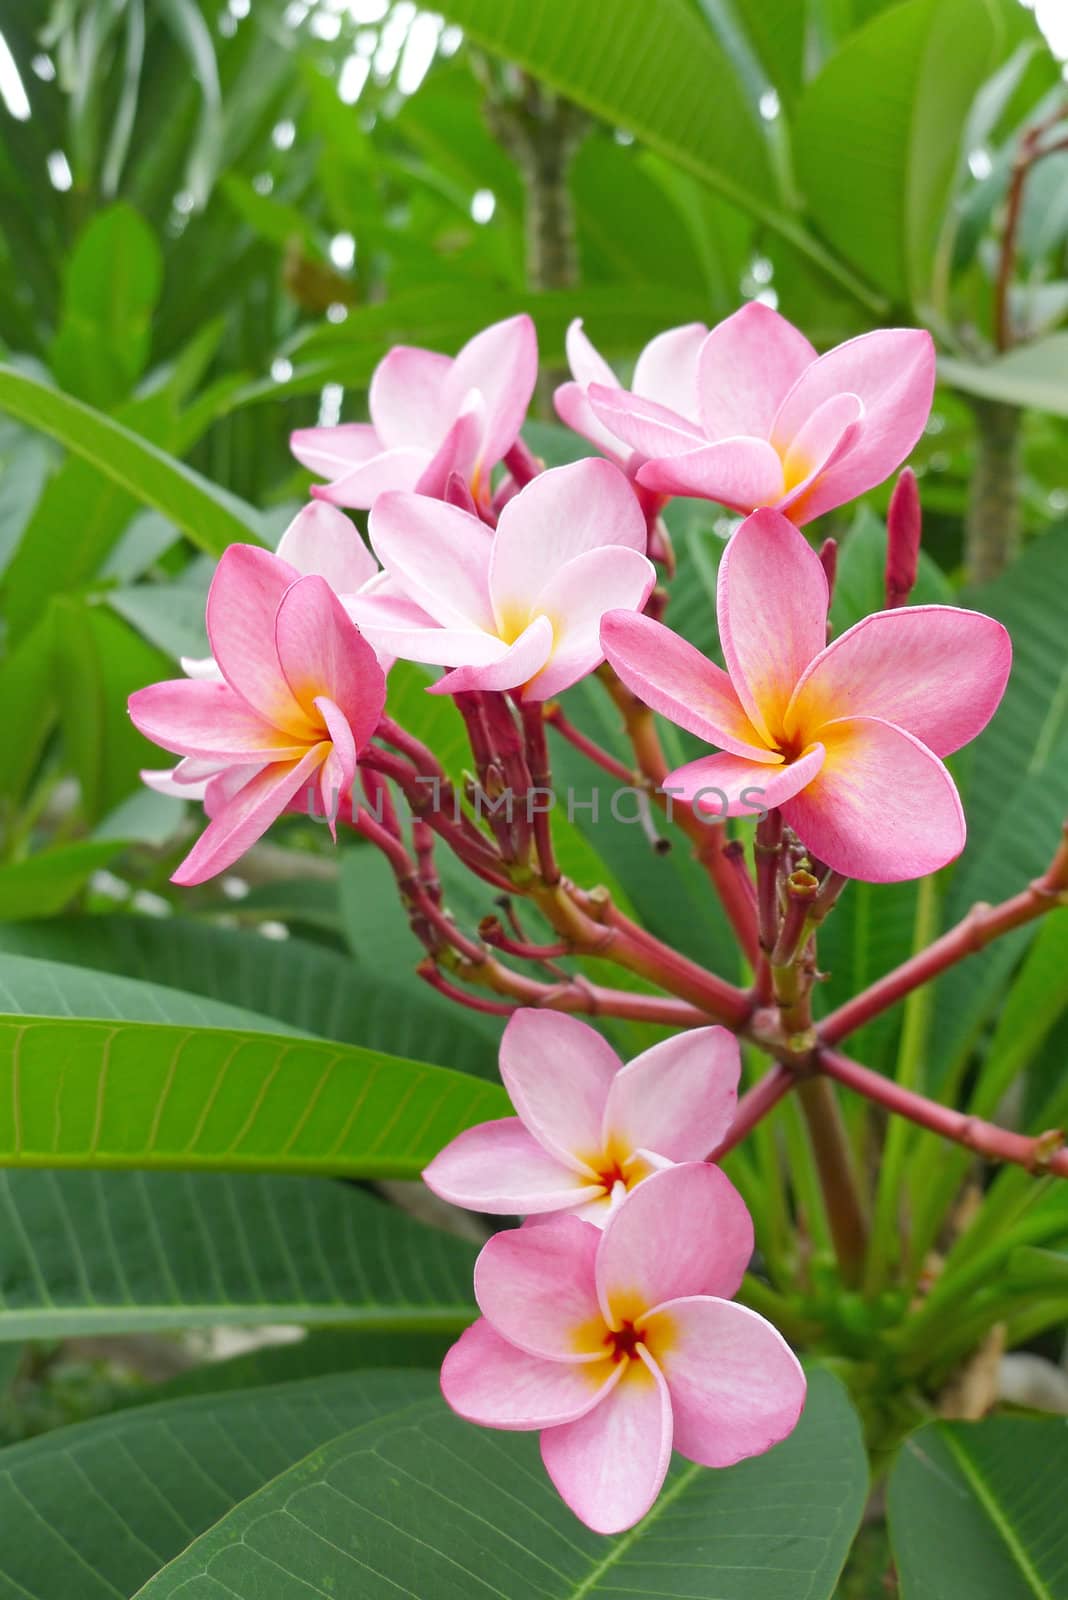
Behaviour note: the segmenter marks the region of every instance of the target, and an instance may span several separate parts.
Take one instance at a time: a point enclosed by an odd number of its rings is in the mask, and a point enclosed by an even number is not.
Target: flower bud
[[[921,510],[916,477],[911,468],[905,468],[899,476],[890,500],[887,519],[888,542],[885,579],[887,608],[892,609],[905,604],[916,581],[922,526]]]

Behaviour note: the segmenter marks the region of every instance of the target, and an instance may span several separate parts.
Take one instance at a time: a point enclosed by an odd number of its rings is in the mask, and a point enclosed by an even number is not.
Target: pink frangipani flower
[[[331,481],[313,487],[312,494],[342,507],[369,508],[384,490],[406,490],[436,498],[443,497],[450,474],[457,473],[466,481],[477,504],[488,505],[491,497],[490,473],[517,440],[537,377],[537,341],[531,318],[521,314],[487,328],[466,343],[455,358],[419,348],[395,346],[376,367],[369,389],[370,423],[299,429],[291,435],[292,452],[305,467]]]
[[[602,1231],[570,1215],[493,1236],[475,1266],[475,1294],[482,1314],[445,1356],[440,1382],[447,1404],[467,1420],[499,1429],[541,1431],[542,1460],[555,1486],[575,1514],[593,1530],[610,1535],[630,1527],[649,1511],[663,1483],[673,1449],[703,1466],[724,1467],[767,1450],[793,1431],[803,1408],[806,1385],[799,1362],[776,1330],[757,1314],[732,1302],[753,1249],[752,1225],[741,1197],[717,1166],[690,1162],[656,1172],[629,1195]]]
[[[873,613],[826,645],[828,585],[822,564],[802,534],[779,512],[764,509],[747,518],[725,548],[718,575],[717,612],[726,673],[657,621],[620,612],[606,617],[601,630],[606,656],[627,686],[649,706],[724,752],[693,761],[664,780],[670,792],[714,815],[751,815],[756,794],[767,809],[776,808],[816,858],[846,876],[876,882],[924,877],[958,856],[966,840],[965,821],[954,782],[940,759],[979,735],[1001,701],[1011,664],[1011,641],[1002,624],[980,613],[937,604]]]
[[[606,436],[634,452],[628,467],[641,487],[659,495],[688,495],[712,500],[743,514],[764,506],[777,507],[799,526],[878,485],[904,460],[921,434],[929,414],[935,377],[935,351],[928,332],[909,329],[877,330],[846,342],[821,356],[795,327],[770,308],[753,301],[713,328],[701,341],[696,361],[694,406],[688,404],[692,350],[687,345],[678,380],[685,393],[683,403],[654,396],[648,380],[631,392],[587,374],[582,404],[565,390],[563,415],[582,431],[587,411],[599,426],[598,445]]]
[[[500,1072],[518,1115],[469,1128],[443,1149],[422,1175],[439,1198],[486,1213],[535,1215],[567,1210],[602,1227],[632,1189],[654,1171],[673,1163],[705,1160],[727,1133],[735,1108],[741,1054],[735,1037],[719,1026],[683,1032],[647,1050],[624,1066],[610,1045],[592,1027],[567,1014],[523,1008],[511,1017],[501,1040]]]
[[[598,417],[588,400],[591,386],[618,391],[623,398],[628,395],[610,367],[584,333],[581,319],[575,319],[567,329],[566,350],[573,380],[557,387],[553,400],[560,419],[630,473],[636,472],[646,459]],[[696,323],[672,328],[654,338],[639,354],[633,371],[632,394],[676,413],[696,428],[698,424],[697,367],[699,353],[709,330],[704,324]]]
[[[186,775],[195,782],[212,773],[203,796],[210,824],[173,876],[174,883],[197,884],[231,866],[286,808],[317,784],[324,816],[333,819],[350,792],[359,754],[378,726],[385,699],[385,677],[374,653],[323,576],[302,576],[289,562],[257,547],[236,545],[223,554],[208,594],[207,632],[222,679],[184,679],[152,685],[130,696],[132,721],[148,739],[198,764]]]
[[[645,555],[646,523],[626,478],[607,461],[585,460],[539,474],[504,506],[495,531],[460,507],[413,494],[387,493],[377,498],[370,517],[370,541],[385,571],[348,608],[373,644],[394,656],[452,668],[431,691],[448,695],[463,690],[522,690],[524,699],[537,702],[556,695],[596,668],[604,660],[598,636],[601,617],[609,609],[641,610],[655,582],[655,569]]]

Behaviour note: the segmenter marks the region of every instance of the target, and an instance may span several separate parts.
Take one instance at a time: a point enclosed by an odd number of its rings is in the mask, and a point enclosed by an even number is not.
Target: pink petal
[[[536,617],[497,659],[485,665],[472,664],[459,666],[431,687],[430,692],[438,694],[452,694],[467,690],[484,690],[499,691],[520,689],[538,674],[549,659],[553,642],[552,625],[546,617]]]
[[[412,446],[433,453],[453,415],[448,410],[444,391],[452,364],[447,356],[419,348],[394,346],[378,365],[372,377],[368,395],[369,411],[379,438],[386,449]]]
[[[350,729],[357,749],[362,749],[374,732],[381,717],[386,694],[385,678],[374,651],[350,619],[337,596],[323,578],[312,576],[300,579],[285,592],[274,622],[274,636],[279,662],[296,698],[309,717],[322,726],[322,718],[316,715],[316,701],[324,696],[334,703]]]
[[[642,1320],[647,1346],[667,1382],[674,1419],[674,1446],[685,1457],[707,1467],[725,1467],[766,1451],[789,1435],[797,1424],[805,1402],[806,1382],[800,1363],[776,1329],[755,1312],[726,1300],[707,1297],[687,1297],[670,1302]]]
[[[655,337],[638,356],[633,375],[632,388],[635,394],[664,406],[691,422],[698,421],[698,362],[702,347],[708,336],[708,328],[700,322],[670,329]]]
[[[828,352],[804,371],[784,400],[771,431],[772,442],[784,453],[816,408],[833,395],[848,391],[858,396],[864,405],[864,419],[852,448],[814,486],[804,503],[805,522],[881,483],[906,458],[920,436],[929,414],[935,379],[935,350],[930,334],[918,329],[895,329],[872,332],[849,341]]]
[[[176,769],[142,769],[139,775],[146,786],[158,793],[183,800],[197,801],[203,800],[208,782],[208,777],[195,781],[183,782],[176,775]]]
[[[729,509],[747,513],[758,507],[776,503],[783,494],[784,482],[781,458],[766,440],[738,435],[680,454],[664,453],[663,458],[646,462],[637,474],[640,485],[658,493],[687,495],[712,500]]]
[[[695,450],[706,443],[705,437],[696,423],[691,422],[674,410],[615,386],[591,384],[586,393],[595,415],[613,434],[647,457],[672,456]]]
[[[431,458],[428,451],[415,447],[405,447],[384,451],[357,465],[328,484],[312,484],[311,493],[317,499],[339,506],[357,509],[370,509],[379,495],[388,492],[414,491]]]
[[[450,477],[457,474],[465,484],[472,478],[478,488],[480,454],[485,428],[485,404],[476,390],[465,402],[415,486],[415,493],[444,501]],[[478,514],[476,509],[468,514]]]
[[[1011,637],[1000,623],[980,613],[951,607],[931,605],[901,608],[866,617],[832,642],[811,664],[799,682],[786,718],[788,730],[815,730],[827,720],[858,715],[877,717],[907,729],[938,756],[946,756],[976,737],[987,724],[1001,700],[1012,663]]]
[[[647,538],[645,520],[632,487],[618,468],[606,461],[589,459],[541,473],[503,508],[493,540],[489,571],[489,586],[497,627],[504,638],[514,631],[516,620],[530,618],[534,601],[565,564],[580,554],[610,546],[623,546],[644,554]]]
[[[791,520],[799,526],[812,519],[807,510],[811,486],[851,449],[862,426],[863,404],[855,394],[843,393],[828,398],[809,417],[791,443],[783,462],[786,491],[778,509],[785,511],[789,508]]]
[[[271,725],[306,742],[315,736],[306,711],[295,698],[280,667],[274,645],[274,620],[284,593],[300,575],[287,562],[263,548],[238,544],[230,546],[221,557],[209,590],[206,608],[207,629],[216,661],[227,683]]]
[[[782,805],[783,817],[817,858],[847,876],[871,882],[903,881],[933,873],[960,854],[966,840],[966,826],[955,784],[940,760],[908,732],[877,718],[856,717],[824,725],[819,734],[827,753],[823,768],[805,790]]]
[[[468,1327],[446,1355],[441,1371],[441,1390],[448,1405],[464,1419],[486,1426],[513,1431],[530,1431],[564,1424],[584,1415],[618,1384],[623,1368],[609,1360],[597,1363],[552,1361],[529,1355],[503,1339],[483,1317]]]
[[[722,1027],[708,1027],[682,1032],[651,1047],[628,1063],[612,1080],[604,1113],[603,1147],[629,1152],[644,1148],[675,1162],[702,1161],[721,1143],[736,1110],[740,1055],[737,1039]]]
[[[261,758],[274,761],[301,757],[308,741],[283,733],[260,717],[229,685],[212,681],[179,679],[152,685],[129,696],[129,711],[133,723],[146,738],[177,754],[223,763]]]
[[[199,884],[225,870],[250,848],[282,813],[302,788],[313,781],[320,766],[329,754],[330,746],[324,742],[311,747],[298,762],[272,763],[252,778],[213,817],[205,831],[173,875],[171,881],[182,886]]]
[[[369,533],[375,554],[401,589],[436,621],[446,627],[475,628],[496,633],[487,581],[492,535],[482,522],[459,508],[418,495],[388,493],[377,498],[369,520]]]
[[[701,1162],[671,1166],[649,1176],[630,1192],[602,1235],[596,1263],[597,1292],[606,1322],[617,1330],[626,1320],[634,1321],[667,1300],[692,1295],[732,1296],[739,1286],[753,1251],[753,1227],[742,1198],[720,1168]]]
[[[577,382],[569,382],[558,386],[554,392],[554,405],[560,420],[574,431],[592,443],[608,457],[622,466],[628,461],[632,453],[629,447],[623,443],[598,419],[591,406],[584,388]]]
[[[770,307],[754,300],[718,324],[704,341],[699,357],[697,375],[701,422],[710,441],[745,434],[768,440],[777,411],[796,380],[818,355],[802,333]]]
[[[570,323],[566,333],[565,346],[569,366],[576,383],[584,388],[593,382],[611,387],[618,383],[615,373],[609,364],[595,348],[584,332],[582,319],[576,318]]]
[[[485,426],[481,454],[481,469],[485,476],[506,453],[519,435],[536,382],[538,361],[536,330],[530,316],[522,314],[490,326],[465,344],[452,364],[445,386],[444,399],[448,415],[455,414],[471,390],[478,390],[485,403]]]
[[[754,725],[774,748],[782,736],[786,710],[797,682],[808,665],[825,647],[829,593],[823,566],[803,535],[780,513],[766,508],[747,518],[728,543],[719,567],[717,601],[720,640],[730,678]]]
[[[764,812],[784,804],[811,782],[824,762],[823,744],[815,743],[793,762],[777,766],[762,765],[728,754],[699,758],[670,773],[664,781],[663,789],[678,800],[691,805],[714,821],[730,816],[759,818]]]
[[[524,1215],[558,1212],[595,1197],[602,1191],[597,1180],[558,1160],[538,1143],[516,1116],[486,1123],[464,1130],[434,1158],[421,1176],[434,1194],[455,1205],[489,1214]]]
[[[661,1488],[670,1462],[672,1442],[672,1411],[666,1383],[653,1361],[640,1351],[640,1358],[627,1361],[621,1380],[588,1413],[576,1421],[547,1429],[541,1436],[541,1456],[553,1484],[576,1516],[595,1532],[614,1535],[634,1525],[650,1510]]]
[[[567,1014],[522,1008],[509,1019],[500,1044],[500,1076],[519,1117],[538,1142],[566,1165],[584,1175],[597,1170],[595,1163],[600,1158],[603,1113],[612,1081],[622,1065],[614,1050],[594,1028]]]
[[[611,1351],[611,1338],[601,1315],[595,1287],[595,1259],[601,1235],[598,1229],[573,1217],[562,1216],[535,1228],[520,1228],[497,1233],[485,1245],[476,1262],[474,1277],[475,1295],[484,1317],[503,1338],[531,1355],[567,1362],[602,1362]]]
[[[324,578],[339,595],[353,594],[378,573],[378,567],[351,520],[336,508],[321,500],[313,500],[299,512],[287,528],[278,546],[277,556],[289,563],[300,575],[318,575]]]
[[[309,470],[328,479],[337,478],[382,452],[384,447],[373,426],[361,423],[350,423],[330,427],[297,429],[290,434],[290,448],[297,460]]]
[[[766,747],[745,712],[727,674],[671,629],[651,618],[624,611],[612,611],[601,622],[601,643],[606,657],[621,679],[646,705],[707,742],[754,762],[776,764],[782,759]]]
[[[644,605],[656,582],[656,569],[648,559],[633,549],[612,546],[586,552],[565,563],[549,580],[534,602],[533,610],[550,618],[553,626],[553,650],[547,664],[525,691],[525,699],[541,701],[559,694],[600,665],[604,657],[600,639],[600,624],[606,610],[619,607],[637,613]]]
[[[320,794],[322,802],[322,814],[328,821],[332,837],[336,840],[336,821],[341,804],[350,798],[357,762],[357,746],[352,729],[338,706],[326,696],[317,696],[314,702],[315,709],[324,723],[333,746],[320,772]]]

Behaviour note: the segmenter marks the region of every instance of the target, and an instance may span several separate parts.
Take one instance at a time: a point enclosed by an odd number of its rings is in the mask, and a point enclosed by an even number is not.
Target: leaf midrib
[[[1046,1586],[1012,1527],[1002,1512],[997,1500],[974,1460],[970,1457],[953,1432],[947,1429],[943,1433],[943,1438],[956,1464],[997,1533],[1001,1538],[1038,1600],[1056,1600],[1053,1591]]]

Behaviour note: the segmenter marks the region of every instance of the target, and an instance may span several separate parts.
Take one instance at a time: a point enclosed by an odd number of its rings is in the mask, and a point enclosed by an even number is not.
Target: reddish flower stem
[[[1026,1136],[1000,1127],[929,1099],[910,1090],[833,1050],[821,1049],[816,1057],[819,1070],[868,1099],[947,1139],[962,1145],[989,1159],[1017,1164],[1034,1173],[1048,1173],[1068,1178],[1068,1152],[1062,1130],[1050,1130],[1037,1136]]]
[[[551,801],[551,772],[541,702],[524,703],[520,707],[524,735],[526,759],[534,789],[545,791]],[[548,810],[541,809],[538,796],[530,795],[530,807],[538,865],[543,882],[552,886],[560,881],[560,872],[555,856]]]
[[[670,819],[674,820],[695,846],[694,854],[705,869],[748,961],[755,966],[759,953],[757,926],[750,898],[741,891],[735,866],[725,859],[726,831],[723,822],[702,822],[689,806],[676,803],[662,788],[668,772],[652,711],[630,692],[606,662],[597,671],[622,716],[625,730],[634,750],[638,769],[650,785],[653,798]]]
[[[884,1012],[903,997],[969,955],[978,952],[997,937],[1037,918],[1068,898],[1068,826],[1047,872],[1018,894],[994,907],[978,903],[953,929],[827,1016],[818,1027],[822,1043],[834,1044]]]
[[[706,1159],[710,1162],[718,1162],[750,1133],[790,1090],[797,1080],[794,1072],[782,1063],[776,1063],[765,1075],[742,1096],[738,1103],[734,1119],[723,1141]]]
[[[1041,141],[1044,134],[1064,120],[1068,112],[1062,103],[1047,117],[1023,133],[1012,167],[995,292],[995,331],[998,349],[1003,352],[1011,348],[1015,341],[1011,315],[1010,295],[1017,254],[1017,239],[1027,178],[1033,166],[1046,156],[1068,147],[1068,140],[1061,139],[1043,148]]]
[[[549,702],[545,710],[545,721],[588,759],[625,785],[633,785],[635,776],[633,771],[573,725],[556,702]]]
[[[514,957],[541,963],[573,953],[574,948],[569,940],[561,940],[554,944],[541,945],[508,936],[495,916],[487,916],[479,923],[479,932],[484,941],[494,948]]]

